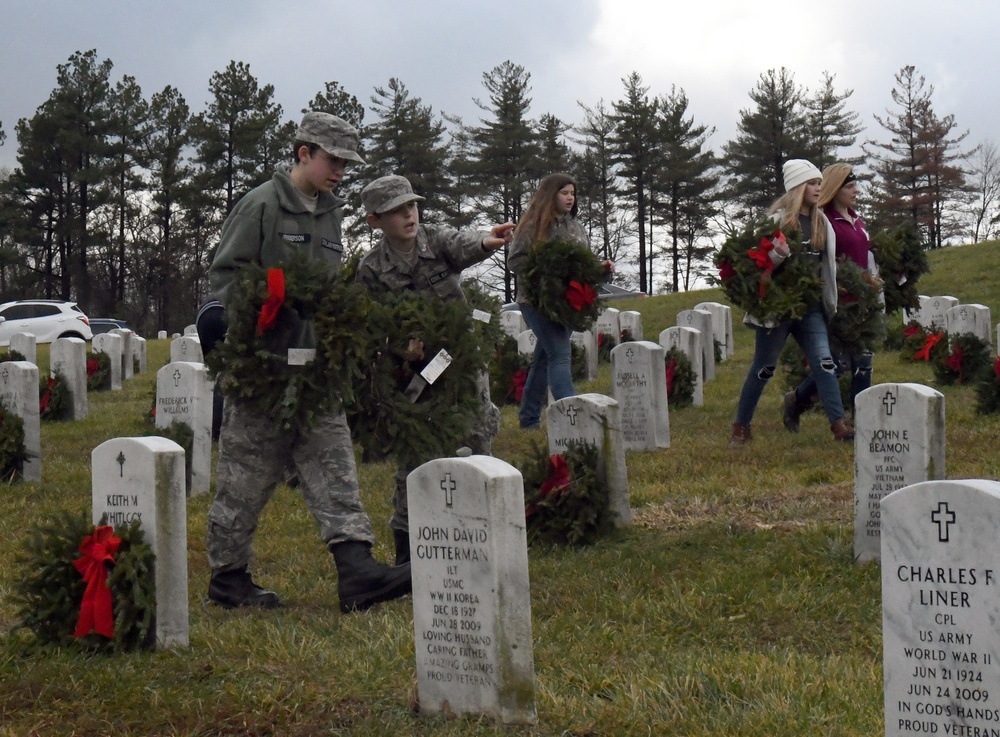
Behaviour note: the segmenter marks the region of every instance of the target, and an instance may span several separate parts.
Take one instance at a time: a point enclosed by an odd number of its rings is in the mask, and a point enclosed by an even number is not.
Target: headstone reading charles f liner
[[[594,445],[597,450],[597,476],[608,491],[609,497],[609,506],[615,526],[629,526],[632,522],[624,443],[622,435],[620,409],[618,402],[607,396],[595,393],[585,393],[557,400],[548,407],[546,415],[549,454],[563,453],[571,441]]]
[[[208,370],[203,364],[190,362],[173,362],[165,365],[157,372],[155,424],[157,428],[167,428],[174,422],[184,423],[192,430],[191,470],[188,488],[191,497],[210,491],[211,467],[213,384],[209,377]]]
[[[656,343],[648,341],[632,341],[616,346],[611,353],[611,396],[620,404],[622,433],[625,450],[654,450],[671,446],[665,372],[664,349]]]
[[[859,562],[879,559],[881,548],[880,536],[881,520],[880,501],[889,493],[913,483],[945,478],[945,398],[940,392],[922,385],[910,383],[886,383],[873,386],[857,395],[855,402],[855,480],[854,557]]]
[[[10,339],[10,350],[17,352],[24,356],[24,360],[37,365],[37,357],[36,338],[33,334],[27,333],[14,333]]]
[[[87,418],[88,412],[87,378],[86,369],[86,342],[79,338],[58,338],[51,344],[50,353],[50,375],[57,375],[61,376],[72,395],[71,420],[83,420]]]
[[[22,476],[25,481],[41,481],[40,417],[39,404],[39,375],[37,365],[27,361],[10,361],[0,363],[0,398],[5,409],[21,418],[23,425],[25,450],[28,456],[22,466]]]
[[[122,336],[110,332],[96,335],[92,338],[92,348],[94,353],[102,353],[108,356],[109,361],[110,385],[111,390],[119,392],[122,388],[123,366],[122,351],[124,342]]]
[[[721,345],[721,356],[723,361],[734,354],[734,336],[732,322],[732,311],[729,306],[716,302],[703,302],[696,305],[693,309],[700,309],[709,311],[712,315],[714,339]]]
[[[692,405],[697,406],[704,406],[704,382],[702,366],[703,359],[702,344],[702,334],[698,329],[675,326],[661,331],[658,341],[666,353],[675,348],[685,355],[690,362],[695,378],[695,383],[692,398]]]
[[[678,326],[694,328],[702,332],[703,371],[705,381],[715,379],[715,337],[712,314],[705,310],[693,309],[680,311],[677,315],[676,322]]]
[[[104,523],[113,527],[140,522],[145,541],[150,545],[155,556],[154,569],[156,599],[155,638],[158,647],[188,646],[189,639],[187,545],[184,450],[173,441],[159,437],[112,438],[92,450],[92,487],[93,521],[97,525],[104,516]]]
[[[983,480],[928,481],[899,489],[882,500],[882,620],[885,734],[889,737],[923,735],[982,737],[1000,734],[1000,555],[995,541],[1000,524],[1000,482]]]
[[[415,469],[407,478],[418,696],[421,713],[484,714],[508,724],[533,724],[537,721],[523,483],[520,473],[507,463],[487,455],[433,460]]]

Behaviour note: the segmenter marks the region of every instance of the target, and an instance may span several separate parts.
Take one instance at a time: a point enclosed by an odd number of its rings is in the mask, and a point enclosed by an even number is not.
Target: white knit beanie
[[[822,175],[818,168],[808,161],[801,159],[790,159],[783,164],[783,175],[785,191],[787,192],[799,185],[814,179],[822,179]]]

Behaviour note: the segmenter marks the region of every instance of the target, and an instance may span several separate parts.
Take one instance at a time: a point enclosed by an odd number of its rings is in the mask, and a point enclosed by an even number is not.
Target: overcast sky
[[[654,95],[669,93],[672,84],[686,91],[695,121],[718,129],[710,144],[717,149],[733,136],[739,111],[749,106],[748,93],[766,70],[786,66],[799,84],[815,90],[825,70],[834,75],[837,90],[855,90],[847,105],[861,115],[865,137],[885,138],[872,116],[890,109],[894,76],[902,66],[912,63],[934,88],[933,101],[939,116],[951,112],[971,143],[999,138],[1000,100],[996,75],[1000,67],[1000,4],[990,0],[846,0],[833,4],[785,0],[515,0],[331,1],[313,4],[255,0],[0,0],[0,120],[8,140],[0,149],[0,166],[16,166],[16,120],[31,116],[55,88],[56,68],[74,52],[96,49],[100,58],[114,62],[113,82],[128,74],[135,77],[147,98],[170,84],[178,88],[194,112],[206,107],[209,77],[233,60],[246,62],[261,84],[271,84],[287,118],[298,118],[300,109],[329,81],[337,81],[367,105],[372,89],[395,77],[434,111],[458,114],[471,123],[481,115],[472,98],[486,98],[482,74],[508,59],[531,73],[532,118],[549,112],[572,124],[582,120],[577,100],[591,107],[602,99],[609,104],[623,95],[622,78],[637,70]]]

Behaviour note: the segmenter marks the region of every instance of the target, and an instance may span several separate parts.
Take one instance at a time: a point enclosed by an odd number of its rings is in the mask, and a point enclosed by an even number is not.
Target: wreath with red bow
[[[558,241],[547,241],[536,244],[528,256],[523,276],[528,301],[539,314],[574,331],[582,332],[590,328],[600,314],[597,302],[599,285],[606,280],[607,272],[603,264],[593,252],[585,246]]]
[[[48,377],[40,378],[39,397],[39,412],[41,421],[63,421],[71,418],[73,406],[73,400],[72,393],[62,375],[58,372]]]
[[[108,354],[101,352],[92,352],[87,355],[86,363],[87,383],[88,391],[96,391],[109,390],[111,387],[111,360]]]
[[[809,308],[821,301],[822,284],[817,271],[815,258],[808,255],[797,231],[791,234],[782,232],[773,220],[761,224],[748,226],[745,230],[728,238],[714,257],[714,262],[719,271],[718,277],[712,277],[712,281],[721,287],[729,300],[759,321],[782,321],[802,318]],[[791,254],[775,267],[770,255],[776,244],[784,241],[788,246]]]
[[[990,345],[977,336],[966,333],[955,335],[944,333],[940,343],[943,347],[932,352],[930,360],[937,384],[945,385],[977,383],[984,374],[992,368]]]
[[[665,354],[664,358],[668,405],[672,409],[680,408],[692,405],[694,392],[697,378],[691,362],[687,355],[677,347],[671,347]]]

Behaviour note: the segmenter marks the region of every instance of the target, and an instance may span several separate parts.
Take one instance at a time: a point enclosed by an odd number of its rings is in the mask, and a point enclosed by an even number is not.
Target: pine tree
[[[824,72],[818,91],[805,101],[809,130],[812,140],[812,152],[809,158],[820,170],[833,163],[840,161],[854,165],[862,163],[863,157],[846,158],[838,156],[839,150],[854,146],[858,135],[864,128],[858,123],[859,113],[846,110],[847,101],[853,93],[853,89],[838,93],[834,87],[835,75]]]
[[[579,185],[581,219],[590,227],[592,243],[598,242],[598,251],[603,259],[615,259],[620,238],[613,238],[613,234],[620,234],[620,229],[613,227],[616,221],[614,164],[611,140],[615,125],[613,116],[601,99],[593,109],[578,103],[584,112],[584,123],[575,129],[576,141],[583,146],[583,152],[577,158],[573,168]]]

